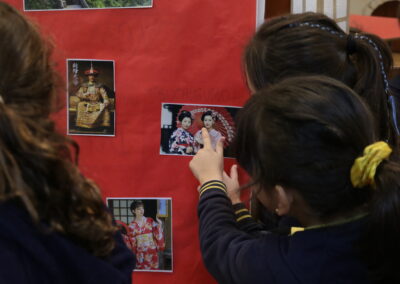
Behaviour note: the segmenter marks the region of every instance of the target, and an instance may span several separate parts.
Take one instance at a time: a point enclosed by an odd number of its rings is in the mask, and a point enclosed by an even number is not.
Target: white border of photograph
[[[108,209],[108,201],[111,200],[169,200],[170,202],[170,210],[171,214],[170,218],[171,222],[171,230],[170,234],[171,242],[171,270],[138,270],[136,269],[132,270],[136,273],[137,272],[156,272],[167,273],[171,273],[173,272],[174,262],[173,257],[174,259],[173,242],[173,212],[172,197],[106,197],[106,205]],[[113,217],[114,219],[114,213],[110,211]]]
[[[117,114],[116,108],[117,110],[116,103],[117,99],[115,98],[117,97],[116,92],[115,69],[115,60],[103,59],[85,59],[67,58],[66,61],[66,76],[67,80],[66,81],[67,87],[66,91],[67,109],[67,135],[84,136],[115,137],[116,135],[116,121],[117,117],[116,112]],[[112,62],[113,64],[113,91],[115,96],[114,101],[114,119],[113,124],[114,134],[110,135],[100,134],[93,134],[87,133],[89,134],[81,133],[70,133],[69,130],[69,81],[69,75],[68,62],[70,61],[75,61],[106,62]]]
[[[256,2],[256,17],[255,21],[256,26],[255,27],[257,31],[258,27],[262,25],[265,21],[265,10],[266,0],[259,0],[255,0]],[[267,1],[271,1],[269,0],[267,0]]]
[[[25,0],[21,0],[23,1],[23,11],[26,12],[37,12],[56,11],[71,11],[90,10],[96,10],[115,9],[144,9],[153,8],[154,4],[154,0],[151,0],[151,5],[145,6],[141,6],[121,7],[114,7],[94,8],[71,8],[51,9],[26,9],[25,4]]]

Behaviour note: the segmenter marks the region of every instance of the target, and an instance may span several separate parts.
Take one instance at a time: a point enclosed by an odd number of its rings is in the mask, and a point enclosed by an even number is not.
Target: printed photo
[[[24,0],[24,11],[36,11],[59,10],[68,10],[91,9],[100,9],[123,8],[150,8],[153,4],[153,0],[115,0],[111,1],[107,0]]]
[[[235,133],[235,126],[234,119],[240,107],[223,106],[203,105],[181,104],[163,103],[161,113],[161,137],[160,154],[171,155],[195,155],[203,146],[202,136],[201,131],[202,127],[206,128],[210,134],[212,145],[215,148],[218,141],[221,137],[225,137],[224,150],[224,157],[233,157],[231,146]]]
[[[118,226],[120,229],[126,244],[135,254],[136,258],[136,266],[135,271],[159,272],[172,272],[172,203],[171,198],[138,198],[107,198],[107,205],[112,213]]]
[[[67,59],[67,78],[68,85],[67,90],[68,116],[67,120],[68,126],[68,134],[73,135],[115,136],[115,100],[114,77],[114,61],[105,61],[85,59]]]

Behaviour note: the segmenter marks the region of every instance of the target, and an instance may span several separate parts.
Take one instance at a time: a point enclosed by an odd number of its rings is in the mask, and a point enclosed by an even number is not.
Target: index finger
[[[213,149],[212,146],[210,137],[208,132],[206,128],[204,126],[202,129],[202,137],[203,141],[204,149]]]

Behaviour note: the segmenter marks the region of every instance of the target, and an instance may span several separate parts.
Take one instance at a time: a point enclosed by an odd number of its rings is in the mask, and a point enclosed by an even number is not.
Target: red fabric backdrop
[[[159,155],[161,102],[241,106],[248,96],[241,70],[241,53],[248,39],[254,31],[255,23],[256,1],[174,0],[154,0],[153,8],[143,9],[119,9],[25,12],[26,15],[38,23],[45,34],[52,37],[56,46],[54,57],[58,65],[58,69],[65,79],[67,58],[115,60],[116,118],[116,137],[102,137],[74,136],[81,148],[80,163],[82,171],[100,185],[104,197],[171,197],[173,212],[173,273],[138,272],[133,274],[134,283],[215,283],[205,269],[199,251],[196,207],[198,196],[196,191],[197,183],[188,169],[189,157]],[[66,132],[66,108],[54,116],[62,132]],[[6,0],[19,9],[23,9],[22,1]],[[233,163],[233,159],[227,159],[227,166]],[[60,94],[66,98],[66,93]]]

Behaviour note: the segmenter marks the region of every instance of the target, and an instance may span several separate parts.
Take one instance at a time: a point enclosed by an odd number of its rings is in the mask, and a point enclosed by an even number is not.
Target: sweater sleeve
[[[226,194],[225,185],[219,181],[211,181],[204,184],[200,190],[200,199],[198,208],[200,239],[200,243],[203,259],[208,270],[219,283],[258,283],[262,278],[265,283],[275,283],[274,278],[270,270],[268,263],[271,256],[264,252],[264,240],[253,236],[245,232],[241,231],[236,221],[236,217],[229,199]]]
[[[122,283],[131,283],[132,272],[135,267],[136,260],[135,256],[130,249],[129,250],[124,241],[120,232],[115,233],[115,244],[116,244],[114,249],[110,255],[107,260],[114,268],[121,272],[121,277],[124,276],[126,280]]]
[[[255,236],[262,235],[266,233],[267,233],[266,229],[262,224],[255,221],[255,220],[250,214],[249,210],[245,207],[244,203],[237,203],[232,206],[235,216],[238,227],[243,231],[253,235]]]

